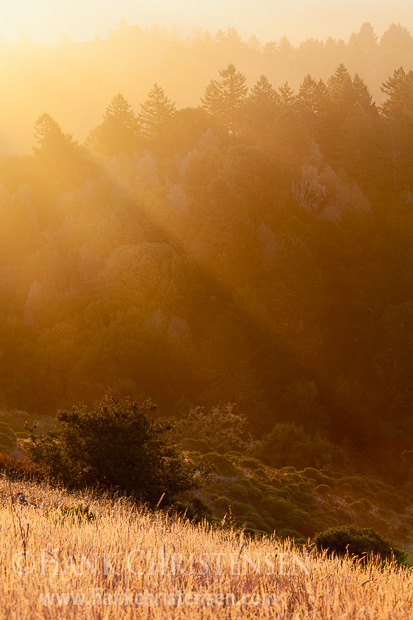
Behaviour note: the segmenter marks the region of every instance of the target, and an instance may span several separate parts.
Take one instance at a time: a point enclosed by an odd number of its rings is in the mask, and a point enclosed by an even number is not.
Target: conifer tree
[[[376,50],[378,43],[378,38],[373,27],[370,23],[366,22],[362,24],[359,33],[352,33],[349,39],[348,47],[358,52],[367,52],[372,53]]]
[[[380,43],[380,48],[387,51],[401,50],[406,53],[413,53],[413,37],[407,28],[398,23],[399,24],[392,23],[382,36]]]
[[[295,98],[294,93],[294,92],[289,85],[287,80],[278,90],[279,90],[282,107],[289,107],[293,102]]]
[[[87,174],[89,164],[84,156],[84,149],[77,144],[70,133],[64,133],[58,123],[48,113],[43,113],[36,121],[34,127],[34,135],[37,145],[33,147],[35,161],[37,168],[38,179],[42,181],[43,189],[49,192],[70,191],[76,183]]]
[[[404,116],[404,120],[413,119],[413,70],[406,74],[403,66],[393,72],[393,76],[383,83],[381,89],[388,97],[381,107],[382,112],[387,119],[392,120],[400,119]]]
[[[66,155],[69,151],[73,151],[77,144],[73,139],[71,134],[64,133],[57,122],[47,113],[42,113],[36,121],[34,127],[34,136],[38,146],[34,148],[35,154],[47,155],[59,157],[59,156]]]
[[[251,89],[249,97],[249,101],[269,108],[275,108],[279,106],[280,100],[280,96],[275,90],[265,75],[261,75],[259,79],[256,83]]]
[[[281,104],[281,97],[273,87],[265,75],[261,75],[256,84],[252,87],[247,101],[245,119],[245,127],[253,129],[253,132],[258,135],[264,135],[273,124],[280,110]]]
[[[141,105],[140,121],[142,125],[143,132],[146,137],[157,137],[166,132],[171,127],[171,123],[176,110],[175,105],[167,96],[162,88],[155,83],[148,95],[148,99]]]
[[[393,72],[393,76],[383,83],[381,91],[388,96],[381,109],[386,121],[386,147],[388,151],[388,160],[391,164],[391,184],[395,190],[407,189],[411,193],[413,186],[413,98],[413,71],[407,72],[401,67]]]
[[[316,81],[310,75],[306,75],[300,87],[295,103],[295,107],[298,114],[298,121],[304,133],[312,140],[319,142],[319,136],[322,125],[325,120],[328,111],[329,101],[328,89],[322,80]]]
[[[306,113],[317,116],[321,116],[325,114],[328,106],[329,101],[328,90],[324,82],[320,79],[317,83],[310,75],[304,77],[298,93],[296,104],[297,109],[304,113]]]
[[[373,116],[377,116],[377,109],[372,96],[367,86],[362,78],[357,74],[353,77],[353,87],[356,103],[361,106],[362,109],[373,114]]]
[[[102,123],[91,132],[86,143],[91,150],[105,156],[111,156],[116,155],[122,152],[129,153],[134,152],[139,147],[139,141],[140,129],[138,120],[131,106],[121,94],[117,94],[112,100],[105,112]]]
[[[204,97],[201,99],[204,109],[211,115],[221,120],[226,127],[230,134],[234,135],[238,128],[242,108],[246,101],[248,90],[246,83],[246,78],[244,74],[237,71],[235,65],[230,64],[227,68],[219,72],[220,77],[220,81],[212,80],[206,89]]]
[[[342,113],[344,115],[346,110],[348,110],[354,102],[354,92],[352,80],[350,73],[344,65],[340,64],[332,76],[328,79],[327,84],[331,100],[338,113]]]

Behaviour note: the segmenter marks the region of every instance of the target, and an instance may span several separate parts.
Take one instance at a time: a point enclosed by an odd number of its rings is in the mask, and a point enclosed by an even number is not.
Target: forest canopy
[[[413,38],[400,26],[391,26],[380,42],[366,25],[347,42],[308,42],[294,49],[285,41],[254,51],[264,69],[251,84],[243,68],[254,49],[228,32],[210,39],[205,32],[186,44],[206,55],[237,56],[209,75],[193,107],[180,107],[168,85],[153,81],[140,101],[128,97],[129,88],[114,91],[106,100],[106,109],[81,144],[61,120],[44,110],[35,121],[32,154],[5,156],[0,160],[0,407],[49,415],[76,402],[94,403],[106,394],[141,401],[152,397],[162,415],[180,415],[195,406],[211,407],[234,403],[255,437],[270,436],[275,444],[292,423],[302,441],[318,432],[325,445],[349,446],[377,468],[390,475],[403,476],[410,466],[413,442],[412,403],[413,317],[413,70],[394,64],[381,81],[380,98],[371,94],[368,67],[384,58],[381,69],[413,47]],[[114,34],[110,45],[138,46],[149,34],[127,31]],[[324,79],[316,62],[313,74],[309,62],[319,53],[327,65],[344,54],[349,63],[339,62]],[[291,79],[275,82],[271,75],[290,56]],[[295,67],[301,57],[309,63],[298,85]]]

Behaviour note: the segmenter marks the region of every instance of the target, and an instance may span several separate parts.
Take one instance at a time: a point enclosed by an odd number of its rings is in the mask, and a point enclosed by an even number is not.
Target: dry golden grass
[[[191,526],[178,519],[137,509],[124,499],[111,500],[94,497],[92,493],[70,494],[41,485],[10,483],[3,478],[0,482],[1,514],[1,574],[0,617],[35,620],[46,618],[186,618],[261,618],[362,619],[404,619],[413,617],[413,573],[391,566],[382,569],[376,564],[363,569],[347,560],[321,558],[270,539],[251,541],[227,531],[212,531],[206,526]],[[96,516],[95,522],[79,524],[61,518],[58,505],[75,506],[80,503],[89,504]],[[11,496],[22,490],[37,508],[12,503]]]

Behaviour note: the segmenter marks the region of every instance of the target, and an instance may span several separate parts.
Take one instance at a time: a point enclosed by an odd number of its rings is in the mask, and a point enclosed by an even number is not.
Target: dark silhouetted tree
[[[36,434],[35,429],[31,429],[30,441],[27,446],[28,454],[46,476],[73,488],[95,486],[121,491],[154,505],[165,495],[163,500],[167,505],[179,493],[197,485],[197,468],[184,457],[168,437],[167,432],[173,427],[164,419],[152,420],[150,412],[156,408],[148,401],[140,405],[129,400],[106,396],[103,400],[90,408],[79,403],[70,410],[59,410],[57,416],[60,426],[42,436]]]

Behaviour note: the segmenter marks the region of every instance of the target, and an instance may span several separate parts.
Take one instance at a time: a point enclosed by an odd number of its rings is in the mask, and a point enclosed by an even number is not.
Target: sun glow
[[[280,39],[284,34],[294,42],[310,37],[345,37],[365,21],[371,21],[379,31],[385,29],[391,21],[399,21],[411,29],[413,25],[413,17],[410,5],[403,0],[396,0],[389,5],[385,0],[374,1],[370,0],[350,0],[346,3],[323,0],[294,0],[288,3],[284,0],[258,0],[252,4],[249,0],[227,0],[224,4],[218,0],[195,2],[188,0],[173,2],[169,0],[154,0],[150,3],[138,3],[133,0],[61,0],[57,2],[50,0],[16,0],[12,3],[2,2],[0,9],[0,35],[7,40],[16,40],[25,32],[37,43],[56,44],[64,32],[73,40],[88,40],[97,35],[103,36],[124,17],[128,23],[135,23],[144,28],[156,24],[168,27],[176,26],[181,34],[188,35],[194,27],[206,28],[214,32],[221,28],[234,27],[245,37],[253,35],[264,41]]]

